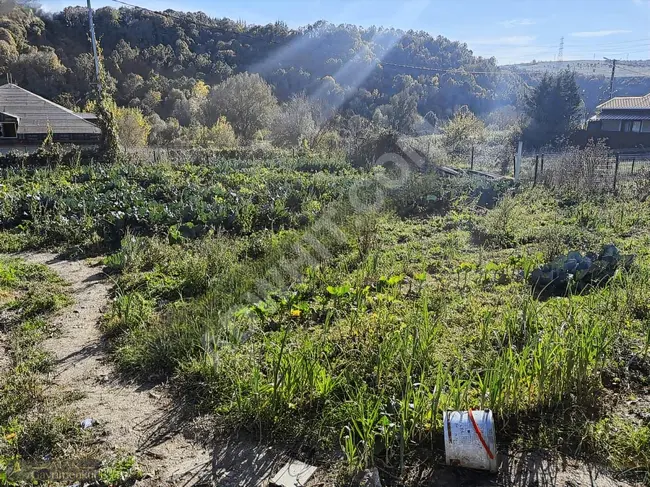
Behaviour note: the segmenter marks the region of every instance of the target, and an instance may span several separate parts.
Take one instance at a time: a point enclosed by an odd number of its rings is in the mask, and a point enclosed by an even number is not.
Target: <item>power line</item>
[[[230,34],[234,36],[238,36],[250,38],[258,41],[260,37],[244,33],[231,31],[194,19],[190,20],[181,18],[166,12],[162,12],[143,7],[120,0],[111,0],[114,2],[129,7],[139,9],[154,14],[180,21],[190,22],[197,25],[201,26],[227,34]],[[271,40],[266,41],[275,44],[280,44],[279,42]]]
[[[500,68],[494,71],[484,71],[466,70],[462,68],[449,69],[447,68],[434,68],[422,66],[418,66],[395,63],[385,62],[380,61],[376,64],[379,66],[389,66],[424,71],[440,73],[469,74],[483,74],[492,75],[507,74],[513,76],[518,83],[526,89],[530,88],[524,81],[521,76],[520,73]]]
[[[646,72],[646,73],[632,69],[631,69],[625,65],[618,64],[618,68],[638,75],[644,77],[650,77],[650,74]]]
[[[182,18],[167,12],[163,12],[154,10],[121,0],[111,0],[114,2],[128,7],[137,9],[181,22],[189,22],[228,35],[235,37],[244,37],[256,40],[261,39],[257,36],[241,32],[235,32],[195,19]],[[404,65],[396,65],[394,66],[414,69],[444,72],[458,72],[458,70],[450,70],[438,69]],[[635,40],[622,41],[615,43],[602,44],[607,47],[620,44],[642,42],[647,39],[637,39]],[[485,71],[468,71],[462,70],[469,74],[494,74],[493,72]],[[580,47],[589,48],[595,45],[577,45],[565,44],[573,48]],[[269,38],[266,42],[273,44],[282,44]],[[628,51],[629,53],[644,52],[648,52],[647,51]],[[561,43],[561,51],[563,54],[563,37]],[[547,47],[542,45],[533,45],[532,47]],[[512,47],[511,44],[503,44],[502,46]],[[599,48],[600,52],[608,48]],[[496,44],[490,45],[494,47],[500,47]],[[382,63],[380,64],[391,65],[391,63]],[[630,45],[625,47],[638,47]],[[498,70],[501,72],[507,72],[504,70]],[[550,55],[551,50],[547,51]],[[539,54],[544,54],[544,52],[540,52]],[[548,47],[553,47],[549,44]],[[648,46],[650,49],[650,42]]]
[[[439,72],[453,73],[462,74],[491,74],[493,75],[502,73],[517,74],[515,72],[502,69],[498,69],[494,71],[481,71],[467,70],[463,68],[435,68],[422,66],[418,66],[402,64],[387,62],[379,61],[378,64],[380,66],[391,66],[404,68],[424,71]]]
[[[128,7],[135,8],[165,17],[180,21],[188,21],[201,26],[228,34],[235,34],[239,36],[246,37],[253,39],[257,39],[257,37],[246,33],[234,32],[194,19],[190,20],[181,18],[171,14],[151,9],[121,0],[111,0],[114,2]],[[615,45],[632,43],[647,42],[641,46],[650,45],[650,38],[639,39],[599,44],[564,44],[565,47],[578,48],[591,48],[596,47],[600,50]],[[529,47],[542,48],[550,48],[558,46],[549,44],[547,45],[532,45]],[[512,44],[490,44],[490,46],[499,47],[512,47]],[[270,40],[271,43],[279,43],[275,41]],[[563,44],[563,37],[561,42]]]

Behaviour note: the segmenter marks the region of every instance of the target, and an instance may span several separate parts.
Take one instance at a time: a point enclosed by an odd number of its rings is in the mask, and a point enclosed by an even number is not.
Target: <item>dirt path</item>
[[[30,262],[45,264],[70,283],[74,304],[55,317],[55,323],[61,331],[60,335],[45,342],[44,348],[54,354],[56,362],[55,371],[50,378],[56,393],[75,398],[68,404],[78,419],[92,418],[102,430],[103,450],[128,453],[136,456],[151,485],[194,485],[206,471],[210,473],[211,453],[186,439],[174,423],[174,407],[162,388],[120,382],[107,356],[98,323],[108,303],[111,284],[99,267],[91,267],[82,261],[58,260],[55,254],[39,253],[20,255]]]
[[[79,420],[92,417],[104,433],[101,437],[102,450],[107,453],[112,451],[134,454],[147,477],[135,485],[143,487],[217,485],[224,487],[267,486],[269,477],[287,460],[285,452],[248,441],[222,442],[207,450],[184,436],[175,415],[175,407],[163,388],[121,382],[107,356],[98,323],[109,301],[110,281],[101,271],[101,267],[92,267],[82,261],[59,260],[55,254],[38,253],[19,255],[28,261],[47,265],[71,284],[71,291],[75,303],[54,318],[54,322],[61,331],[60,335],[46,341],[44,345],[56,358],[55,372],[51,378],[53,393],[67,395],[72,398],[69,406]],[[438,469],[422,473],[420,485],[437,485],[449,487],[476,485],[493,485],[506,487],[587,485],[600,487],[629,486],[579,462],[569,462],[534,453],[530,454],[516,454],[503,464],[498,479],[473,471],[454,469]],[[209,428],[194,433],[199,440],[210,435]],[[332,482],[312,479],[309,485],[328,485]]]

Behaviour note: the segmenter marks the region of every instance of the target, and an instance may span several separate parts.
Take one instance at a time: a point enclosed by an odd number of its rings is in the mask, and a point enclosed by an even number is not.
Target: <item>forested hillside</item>
[[[108,73],[108,86],[118,105],[139,107],[146,116],[156,112],[163,120],[173,116],[183,126],[200,117],[196,108],[207,88],[243,71],[258,73],[272,86],[274,94],[281,103],[301,91],[326,105],[366,117],[390,116],[392,111],[403,109],[446,118],[458,107],[467,105],[477,113],[485,112],[498,105],[514,101],[516,83],[503,82],[494,59],[477,58],[465,44],[419,32],[318,23],[298,30],[291,30],[281,23],[252,27],[227,19],[212,19],[204,14],[167,11],[163,15],[131,8],[101,8],[95,12],[95,23]],[[88,32],[87,9],[74,7],[52,15],[26,9],[16,9],[0,22],[0,73],[9,72],[19,85],[68,106],[83,107],[90,96],[93,68]],[[389,63],[423,66],[444,71],[424,71],[379,64],[380,60]]]
[[[450,118],[463,106],[489,122],[487,113],[506,105],[510,124],[524,111],[523,99],[528,87],[538,85],[543,74],[526,65],[498,67],[496,58],[476,57],[466,44],[420,32],[349,25],[335,25],[322,21],[294,31],[281,22],[264,26],[251,26],[228,19],[213,19],[202,13],[186,13],[169,10],[160,13],[139,9],[106,7],[95,11],[95,25],[103,56],[104,88],[113,96],[124,145],[192,144],[228,147],[240,142],[265,137],[273,130],[272,141],[280,145],[294,145],[312,137],[335,113],[354,128],[370,122],[410,134]],[[0,17],[0,76],[11,75],[17,84],[74,110],[92,110],[94,68],[89,39],[87,9],[72,6],[52,15],[33,8],[19,7]],[[588,114],[609,95],[609,80],[599,72],[590,74],[577,69],[576,76],[583,105],[582,114]],[[649,77],[616,78],[616,95],[639,95],[650,91]]]

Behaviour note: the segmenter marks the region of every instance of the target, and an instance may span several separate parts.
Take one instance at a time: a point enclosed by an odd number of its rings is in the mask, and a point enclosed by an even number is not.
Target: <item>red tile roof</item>
[[[650,93],[644,96],[634,97],[615,97],[603,103],[596,108],[603,110],[612,110],[610,109],[628,110],[641,109],[650,110]]]

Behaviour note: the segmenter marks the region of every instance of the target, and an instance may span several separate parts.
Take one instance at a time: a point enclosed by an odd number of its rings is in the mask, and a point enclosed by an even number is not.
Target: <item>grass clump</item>
[[[490,408],[495,412],[499,437],[509,444],[549,448],[570,455],[594,450],[589,446],[608,441],[613,453],[599,459],[614,469],[627,468],[613,452],[638,451],[642,436],[622,447],[605,422],[617,395],[640,390],[643,382],[624,365],[644,360],[650,348],[647,305],[650,286],[650,207],[621,186],[619,194],[558,191],[551,186],[507,188],[505,182],[486,185],[473,178],[445,179],[426,171],[409,176],[402,187],[381,188],[374,176],[389,177],[393,168],[373,168],[368,172],[275,164],[267,161],[258,167],[246,162],[219,161],[209,165],[96,166],[77,182],[83,202],[126,187],[148,211],[127,216],[128,226],[99,220],[98,211],[124,211],[125,205],[95,207],[89,214],[96,235],[110,235],[111,252],[103,261],[116,283],[114,299],[103,326],[119,369],[130,375],[166,381],[193,410],[218,416],[220,424],[279,439],[304,439],[320,455],[335,449],[342,451],[350,471],[375,464],[398,476],[422,460],[421,452],[434,446],[435,459],[442,429],[441,414],[445,409]],[[599,286],[540,299],[528,283],[536,268],[573,249],[585,254],[612,243],[624,254],[637,255],[633,268],[621,267]],[[44,174],[34,172],[29,178],[77,178],[66,167]],[[631,464],[644,469],[645,459],[639,454],[629,455]],[[62,196],[51,193],[56,208]]]
[[[322,449],[341,448],[350,467],[355,469],[378,462],[398,472],[416,456],[417,447],[427,447],[440,436],[442,410],[491,407],[499,420],[500,436],[514,442],[549,447],[574,455],[586,434],[584,419],[600,422],[604,412],[602,373],[616,369],[621,349],[647,350],[648,334],[643,325],[643,301],[650,276],[642,214],[620,230],[602,224],[600,216],[585,231],[589,236],[584,245],[609,239],[639,257],[636,269],[619,273],[605,285],[589,292],[540,301],[532,295],[527,280],[548,254],[564,251],[569,241],[562,239],[551,246],[545,228],[563,228],[568,236],[580,241],[580,224],[575,219],[575,205],[594,205],[590,198],[563,207],[553,192],[539,187],[510,196],[489,211],[475,205],[475,200],[459,199],[446,214],[404,219],[387,210],[348,216],[348,222],[339,226],[348,241],[326,260],[302,268],[298,279],[249,301],[257,280],[282,273],[273,238],[250,257],[248,242],[223,236],[208,237],[227,240],[183,244],[184,255],[166,244],[168,263],[157,270],[168,278],[174,276],[174,261],[204,259],[203,269],[213,258],[196,250],[228,242],[227,262],[194,294],[179,294],[179,300],[160,292],[157,279],[142,280],[153,268],[145,263],[124,270],[117,283],[139,283],[130,289],[149,301],[148,310],[114,340],[116,358],[125,370],[148,377],[155,372],[171,378],[178,393],[201,411],[214,412],[226,424],[287,438],[304,437]],[[491,236],[487,247],[472,237],[476,227]],[[568,416],[557,411],[581,411]],[[504,213],[503,204],[516,209]]]
[[[587,445],[597,457],[617,470],[633,475],[639,480],[647,482],[650,469],[650,426],[617,416],[610,416],[602,419],[588,426]]]
[[[51,356],[41,348],[40,343],[54,331],[47,326],[46,318],[71,302],[65,282],[45,266],[26,262],[16,258],[0,257],[0,295],[5,297],[0,303],[0,314],[6,317],[2,333],[6,335],[4,351],[8,359],[4,368],[0,367],[0,480],[5,485],[19,485],[14,475],[24,461],[33,461],[42,457],[60,455],[80,434],[79,428],[68,415],[50,412],[47,405],[50,399],[45,392],[43,374],[51,370]]]

